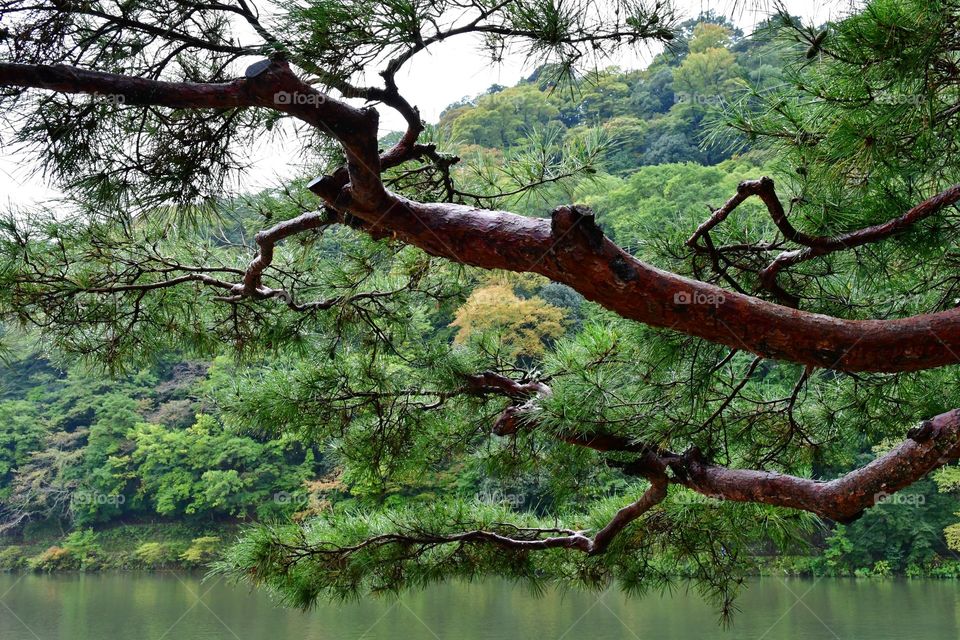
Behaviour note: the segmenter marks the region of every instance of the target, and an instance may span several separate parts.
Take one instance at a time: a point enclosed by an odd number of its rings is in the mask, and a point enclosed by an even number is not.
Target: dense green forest
[[[533,372],[549,372],[554,389],[549,410],[616,416],[623,410],[593,394],[592,382],[619,383],[634,389],[642,406],[654,395],[682,396],[669,372],[638,382],[620,365],[597,371],[586,365],[614,354],[624,362],[653,362],[681,350],[679,342],[631,325],[567,287],[538,276],[455,268],[437,275],[430,258],[355,235],[329,232],[291,250],[297,268],[322,270],[330,281],[304,284],[299,293],[320,289],[350,291],[359,276],[400,292],[425,294],[428,303],[367,301],[326,320],[323,331],[340,331],[329,352],[304,345],[300,354],[249,353],[196,357],[224,337],[188,327],[206,320],[160,318],[138,345],[118,324],[113,346],[151,357],[104,372],[88,365],[97,358],[117,365],[83,333],[49,339],[32,329],[8,328],[0,396],[0,567],[38,570],[201,567],[250,523],[306,522],[317,515],[343,528],[347,518],[369,508],[398,510],[467,501],[549,519],[556,511],[618,496],[630,483],[624,472],[564,449],[514,451],[505,446],[470,451],[450,441],[444,451],[379,437],[374,426],[347,432],[345,425],[368,412],[403,410],[353,392],[366,382],[385,394],[399,389],[413,358],[447,372],[473,364],[534,378]],[[717,134],[718,113],[751,109],[752,99],[771,88],[783,91],[790,61],[799,56],[775,38],[773,22],[749,37],[716,15],[681,24],[667,48],[644,70],[594,69],[571,83],[557,66],[545,65],[513,88],[498,86],[450,106],[426,132],[442,151],[460,158],[453,168],[459,200],[545,216],[557,201],[583,202],[595,210],[599,226],[618,246],[665,269],[689,270],[689,256],[675,250],[741,180],[784,170],[783,158],[762,145]],[[765,534],[744,542],[754,571],[824,575],[960,577],[959,479],[955,467],[947,467],[843,525],[800,519],[786,543]],[[724,391],[749,370],[738,391],[799,423],[819,422],[821,431],[805,436],[831,445],[814,447],[803,463],[817,478],[832,478],[866,463],[891,447],[894,430],[867,424],[869,416],[889,409],[860,397],[857,382],[839,384],[825,376],[807,404],[795,404],[804,367],[770,360],[757,365],[749,354],[732,352]],[[269,191],[224,202],[217,223],[199,222],[184,233],[213,256],[228,255],[267,218],[287,216],[285,193]],[[716,500],[678,490],[666,508],[674,516],[732,536],[737,526]],[[267,327],[260,339],[296,341],[305,335],[277,306],[232,320],[234,340],[243,341],[242,325],[255,319]],[[737,213],[745,220],[728,241],[771,230],[760,203],[746,203]],[[827,284],[828,303],[854,314],[859,293],[836,281]],[[436,177],[396,175],[396,185],[440,194],[454,188]],[[900,383],[921,399],[954,382],[950,374]],[[745,420],[740,426],[776,452],[781,433],[759,434],[768,422]],[[835,406],[867,406],[865,417],[837,429]],[[710,422],[723,397],[709,397],[694,413]],[[381,354],[372,333],[388,335],[394,353]],[[368,317],[375,311],[391,319],[391,328],[380,327]],[[887,312],[922,302],[897,297]],[[456,419],[471,423],[475,407],[463,406]],[[181,350],[173,333],[186,325],[189,336]],[[442,417],[424,417],[430,429],[444,431]],[[793,517],[745,511],[737,517]],[[539,462],[532,471],[521,464],[527,455]],[[452,357],[438,355],[437,345],[454,348]],[[190,306],[171,293],[165,304]],[[65,222],[54,234],[78,233]],[[698,573],[680,562],[672,571]],[[803,178],[803,164],[786,169]],[[696,421],[677,413],[674,424]]]

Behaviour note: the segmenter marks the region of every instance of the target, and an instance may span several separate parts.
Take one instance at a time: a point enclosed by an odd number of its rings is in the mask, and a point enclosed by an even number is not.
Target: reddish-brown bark
[[[705,463],[694,459],[685,461],[682,466],[686,473],[680,483],[698,492],[727,500],[762,503],[805,510],[836,521],[848,521],[888,496],[914,483],[931,471],[960,458],[960,410],[952,410],[926,421],[897,447],[863,467],[831,481],[823,482],[782,474],[749,470],[735,470]]]
[[[629,319],[693,335],[768,358],[780,359],[818,367],[851,371],[903,372],[954,364],[960,360],[960,309],[893,320],[849,320],[796,310],[657,269],[634,258],[604,237],[588,211],[573,206],[556,209],[552,221],[528,218],[507,212],[478,209],[460,205],[416,203],[390,194],[383,205],[375,210],[350,209],[355,216],[390,229],[396,237],[437,256],[483,268],[535,272],[572,287],[583,295]]]

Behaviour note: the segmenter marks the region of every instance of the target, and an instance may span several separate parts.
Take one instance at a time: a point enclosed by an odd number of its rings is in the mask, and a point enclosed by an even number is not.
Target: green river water
[[[949,581],[895,580],[811,580],[768,578],[754,582],[738,601],[740,610],[731,629],[718,627],[716,612],[693,594],[684,593],[627,600],[615,589],[602,594],[567,592],[535,597],[523,588],[501,583],[443,585],[401,597],[322,607],[308,613],[278,608],[263,594],[189,574],[108,573],[87,575],[0,575],[0,640],[425,640],[626,639],[655,640],[836,640],[960,639],[960,583]]]

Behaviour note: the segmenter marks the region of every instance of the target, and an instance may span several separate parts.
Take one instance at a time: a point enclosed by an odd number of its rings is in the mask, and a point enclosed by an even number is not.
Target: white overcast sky
[[[418,106],[426,122],[434,122],[446,106],[466,96],[476,95],[494,84],[512,85],[533,71],[521,56],[508,57],[499,65],[493,64],[479,50],[478,41],[466,37],[452,39],[415,57],[397,78],[401,91]],[[32,175],[34,167],[27,155],[0,148],[0,208],[33,204],[57,196],[57,190],[40,176]],[[709,9],[728,15],[748,34],[755,24],[769,15],[771,3],[740,0],[677,0],[673,3],[684,17],[693,17]],[[294,173],[295,159],[285,159],[281,148],[272,147],[256,150],[256,163],[245,183],[251,190],[275,184]],[[818,23],[839,17],[849,10],[853,0],[785,0],[785,4],[791,13]],[[656,51],[642,51],[635,55],[611,61],[626,69],[643,67]],[[389,109],[381,109],[383,130],[403,129],[400,117]]]

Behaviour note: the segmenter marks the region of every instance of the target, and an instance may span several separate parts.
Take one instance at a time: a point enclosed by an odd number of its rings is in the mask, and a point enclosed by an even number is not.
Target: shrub
[[[112,550],[104,556],[101,569],[110,570],[117,570],[134,569],[139,567],[139,561],[135,554],[134,550]]]
[[[943,560],[935,564],[931,569],[929,573],[930,577],[953,579],[960,577],[960,561],[952,560]]]
[[[27,566],[27,560],[24,556],[21,548],[17,546],[9,546],[0,550],[0,570],[10,571],[22,569]]]
[[[219,537],[213,536],[206,536],[193,539],[191,546],[179,557],[185,565],[193,567],[204,565],[213,559],[220,547],[220,541]]]
[[[56,546],[52,546],[40,554],[29,559],[27,564],[30,569],[34,571],[51,572],[65,570],[75,570],[80,568],[80,559],[67,548]]]
[[[166,543],[158,542],[148,542],[140,545],[134,552],[138,565],[144,568],[163,568],[176,560],[177,556],[176,550]]]
[[[73,531],[63,540],[63,547],[67,549],[71,554],[77,558],[81,569],[88,570],[94,570],[100,568],[103,558],[102,549],[98,543],[97,534],[91,529]]]

